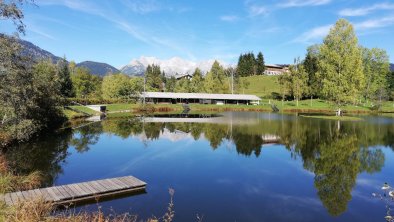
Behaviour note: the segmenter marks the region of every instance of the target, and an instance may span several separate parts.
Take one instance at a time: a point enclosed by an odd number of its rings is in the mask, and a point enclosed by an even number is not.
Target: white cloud
[[[239,17],[234,15],[224,15],[220,17],[220,20],[228,22],[233,22],[239,20]]]
[[[328,34],[330,29],[333,26],[331,25],[327,25],[323,26],[317,27],[305,32],[295,39],[292,41],[294,42],[311,43],[311,41],[322,38]]]
[[[387,16],[389,17],[385,17],[377,19],[372,19],[364,21],[359,23],[355,23],[354,26],[356,30],[364,31],[365,30],[379,28],[386,27],[394,25],[394,16]]]
[[[392,26],[394,25],[394,16],[386,16],[388,17],[384,17],[376,19],[371,19],[363,21],[358,23],[354,23],[353,26],[354,27],[356,31],[361,31],[365,32],[374,29],[382,28]],[[293,40],[292,42],[310,43],[316,40],[320,40],[328,34],[330,29],[333,25],[327,25],[323,26],[317,27],[305,32],[298,37]]]
[[[263,15],[267,15],[268,13],[268,11],[266,7],[259,5],[250,5],[248,8],[248,12],[250,17],[253,17]]]
[[[122,2],[128,9],[132,11],[140,14],[144,14],[156,11],[159,11],[161,8],[160,4],[157,1],[153,0],[122,0]]]
[[[195,58],[194,55],[184,48],[180,47],[176,42],[169,39],[165,39],[163,36],[157,37],[148,31],[150,29],[145,29],[141,26],[136,25],[119,16],[119,13],[112,11],[107,8],[100,7],[92,1],[68,0],[44,0],[42,5],[59,5],[78,11],[93,15],[98,16],[114,24],[121,30],[122,30],[138,40],[152,46],[156,46],[167,47],[175,51],[177,51],[187,55],[190,58]],[[150,0],[144,1],[137,1],[142,4],[135,6],[134,10],[139,10],[140,13],[146,13],[155,9],[149,3],[149,1],[152,5],[154,1]],[[133,9],[135,2],[133,1],[129,6]],[[142,3],[147,3],[144,7]]]
[[[386,3],[379,3],[381,4],[376,4],[369,7],[353,8],[349,8],[341,10],[339,13],[340,16],[345,16],[349,17],[356,16],[363,16],[372,13],[373,11],[382,10],[393,10],[394,8],[394,4]]]
[[[331,0],[287,0],[286,2],[280,3],[277,5],[280,7],[286,8],[293,7],[313,6],[315,6],[323,5],[327,4],[331,2]]]

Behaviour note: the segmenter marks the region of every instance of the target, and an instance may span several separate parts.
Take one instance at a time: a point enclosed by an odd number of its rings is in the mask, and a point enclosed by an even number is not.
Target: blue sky
[[[194,61],[217,59],[230,63],[235,63],[240,53],[252,51],[256,53],[262,50],[267,63],[291,63],[296,56],[303,57],[307,46],[316,43],[320,43],[332,24],[340,18],[345,18],[352,22],[359,38],[359,43],[367,47],[377,47],[385,49],[388,53],[391,61],[394,61],[394,1],[360,0],[264,0],[260,1],[246,0],[187,0],[183,1],[169,0],[36,0],[36,5],[24,5],[27,33],[23,38],[59,56],[65,55],[68,59],[78,62],[89,60],[108,63],[116,67],[120,67],[141,56],[152,56],[162,59],[168,59],[175,56]],[[16,29],[9,23],[0,26],[0,31],[11,33]]]

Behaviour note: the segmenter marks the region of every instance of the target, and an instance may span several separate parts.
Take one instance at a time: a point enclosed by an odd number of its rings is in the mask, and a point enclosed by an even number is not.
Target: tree
[[[176,82],[176,78],[173,76],[169,77],[171,78],[167,78],[165,86],[167,92],[175,92]]]
[[[356,102],[360,95],[364,86],[364,79],[362,67],[362,56],[358,44],[358,40],[354,32],[353,27],[349,22],[343,19],[339,19],[336,23],[334,27],[330,29],[329,33],[325,38],[323,43],[320,48],[320,56],[318,66],[319,68],[318,75],[322,80],[322,93],[325,98],[334,102],[338,105],[351,102],[356,103]]]
[[[134,98],[135,98],[136,92],[132,90],[130,79],[131,78],[126,75],[122,74],[116,74],[112,75],[108,75],[103,78],[102,87],[102,95],[104,99],[127,98],[127,99]]]
[[[59,77],[60,83],[60,91],[63,97],[71,97],[75,96],[75,94],[73,90],[73,87],[70,75],[70,71],[69,66],[65,58],[62,59],[57,62],[57,72]]]
[[[0,134],[5,134],[9,142],[16,140],[19,141],[26,141],[36,134],[51,127],[58,127],[65,119],[61,110],[60,87],[59,77],[56,72],[56,67],[49,61],[43,61],[31,67],[32,61],[28,61],[27,58],[21,57],[18,51],[11,50],[6,57],[13,58],[10,63],[1,61],[0,71],[4,69],[6,73],[0,76],[0,113],[3,114],[1,123]],[[1,47],[1,55],[8,54],[3,51],[6,47]],[[2,141],[2,145],[6,145],[8,141]],[[2,40],[0,40],[0,45],[2,44]]]
[[[390,72],[387,76],[388,90],[389,95],[392,100],[394,100],[394,71]]]
[[[365,48],[362,48],[363,58],[363,65],[365,78],[366,82],[366,86],[364,90],[364,98],[367,100],[379,99],[380,103],[382,99],[387,93],[388,86],[387,77],[390,71],[389,58],[386,51],[382,49],[376,48],[369,49]]]
[[[257,64],[254,54],[251,52],[246,54],[241,54],[238,61],[237,70],[239,76],[244,77],[249,76],[256,75],[256,62]]]
[[[207,74],[205,78],[204,87],[206,92],[209,93],[228,93],[229,91],[227,80],[223,67],[218,63],[220,62],[215,61],[212,66],[210,71]]]
[[[198,68],[196,68],[192,76],[192,79],[190,83],[190,91],[196,93],[205,91],[204,90],[204,79],[202,75],[201,70]]]
[[[146,83],[147,91],[153,91],[157,92],[159,91],[163,91],[163,85],[162,74],[160,70],[160,66],[156,65],[152,64],[154,65],[148,65],[148,66],[145,73]]]
[[[180,92],[187,93],[191,92],[190,84],[190,80],[186,79],[187,78],[183,78],[181,79],[176,82],[175,91],[176,92]]]
[[[308,93],[311,99],[311,104],[312,102],[312,98],[320,96],[321,84],[321,82],[320,77],[319,79],[317,75],[318,69],[318,64],[320,53],[320,46],[318,45],[313,45],[307,48],[307,53],[304,60],[303,65],[304,69],[308,76]]]
[[[290,85],[292,94],[295,100],[296,100],[297,106],[299,101],[304,95],[308,90],[307,83],[308,77],[303,65],[299,63],[299,59],[296,59],[296,63],[292,66],[290,66],[290,76],[289,74],[291,84]]]
[[[87,68],[83,67],[80,67],[75,69],[75,73],[71,75],[71,79],[74,87],[76,96],[80,98],[86,98],[90,96],[92,96],[99,97],[101,93],[101,79],[98,77],[91,74],[90,73]]]
[[[262,53],[263,52],[259,52],[257,56],[256,63],[256,74],[259,75],[263,75],[265,70],[265,64],[264,57]]]
[[[23,20],[24,16],[22,10],[17,6],[20,6],[25,3],[32,2],[34,1],[24,0],[9,0],[8,3],[4,1],[0,1],[0,18],[3,19],[11,19],[17,29],[17,32],[24,34],[25,34],[25,26],[23,22]]]
[[[291,90],[291,77],[289,72],[285,72],[281,75],[279,75],[278,80],[280,87],[282,102],[282,106],[283,106],[285,98],[290,94]]]

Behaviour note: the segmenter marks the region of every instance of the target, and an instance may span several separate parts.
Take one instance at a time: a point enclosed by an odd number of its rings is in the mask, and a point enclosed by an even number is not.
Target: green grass
[[[80,111],[83,113],[85,113],[91,115],[96,115],[100,113],[98,112],[97,112],[87,107],[83,106],[70,106],[70,107]]]
[[[79,118],[86,117],[86,115],[81,113],[76,112],[72,110],[64,109],[63,111],[65,115],[67,118],[68,119],[74,119]]]
[[[240,77],[248,81],[250,85],[249,85],[248,89],[245,89],[245,91],[240,93],[257,95],[258,96],[262,98],[273,98],[273,94],[277,94],[280,95],[280,86],[278,82],[278,76],[269,76],[263,75],[265,76],[258,76]]]
[[[326,119],[331,120],[348,121],[362,121],[363,119],[358,117],[348,116],[332,116],[316,115],[311,116],[305,115],[301,115],[301,117],[309,118]]]

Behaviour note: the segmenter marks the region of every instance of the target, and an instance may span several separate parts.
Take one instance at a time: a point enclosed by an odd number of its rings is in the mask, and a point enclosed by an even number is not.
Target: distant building
[[[264,67],[266,67],[266,69],[264,73],[264,74],[269,75],[280,75],[286,72],[289,72],[289,65],[272,65],[268,64]]]
[[[192,79],[192,75],[191,75],[188,73],[184,74],[179,74],[175,75],[175,78],[178,80],[184,79],[191,80]]]
[[[158,92],[146,92],[141,94],[141,98],[145,97],[146,102],[151,103],[165,103],[169,104],[186,103],[209,104],[215,104],[219,105],[230,104],[237,104],[256,105],[260,104],[261,99],[255,95],[237,94],[218,94],[196,93],[180,93]]]

